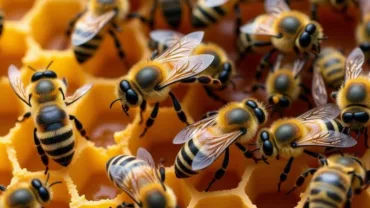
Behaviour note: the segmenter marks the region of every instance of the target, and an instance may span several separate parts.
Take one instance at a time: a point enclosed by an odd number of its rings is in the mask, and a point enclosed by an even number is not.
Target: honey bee
[[[342,84],[344,80],[345,70],[345,62],[346,58],[343,54],[343,53],[336,49],[329,47],[327,47],[322,50],[318,56],[318,57],[315,62],[316,67],[317,65],[317,70],[320,76],[322,76],[325,84],[333,89],[339,89],[339,88]]]
[[[118,208],[134,207],[151,208],[176,208],[176,197],[171,188],[164,184],[165,178],[165,168],[161,166],[157,168],[152,157],[149,152],[142,148],[139,148],[136,157],[128,155],[119,155],[111,158],[106,164],[106,171],[109,178],[115,186],[130,196],[135,204],[124,202],[116,207]]]
[[[36,147],[43,163],[46,166],[45,173],[48,171],[49,157],[59,164],[65,167],[69,165],[73,158],[75,146],[75,137],[72,130],[72,124],[69,120],[73,120],[76,127],[82,136],[88,139],[86,132],[81,122],[73,115],[68,114],[67,107],[77,101],[89,91],[92,85],[88,84],[81,87],[71,96],[66,96],[67,87],[67,83],[65,79],[58,79],[57,74],[49,68],[52,62],[42,71],[37,71],[31,67],[29,68],[35,71],[31,79],[31,83],[25,89],[21,80],[21,73],[14,64],[9,67],[8,72],[9,81],[12,88],[20,100],[29,106],[30,110],[24,114],[18,122],[24,121],[32,116],[35,126],[33,134]]]
[[[303,114],[296,118],[284,118],[274,121],[269,128],[264,128],[258,133],[257,144],[262,154],[269,158],[276,157],[277,159],[281,157],[289,159],[285,167],[283,172],[280,176],[280,180],[278,184],[278,190],[280,191],[281,184],[286,180],[291,168],[294,159],[304,153],[314,157],[321,158],[322,156],[318,153],[310,151],[307,147],[314,146],[340,148],[352,147],[357,143],[355,139],[343,133],[344,127],[341,121],[335,118],[339,115],[340,111],[338,107],[334,104],[327,104],[315,108]]]
[[[356,4],[358,3],[354,0],[310,0],[312,6],[311,7],[311,17],[313,20],[317,20],[317,13],[318,5],[326,5],[324,4],[331,6],[334,10],[334,11],[346,14],[346,17],[349,18],[347,12],[349,8],[352,4]]]
[[[252,158],[257,162],[266,158],[259,159],[254,156],[253,152],[246,149],[242,144],[247,144],[252,141],[259,127],[267,122],[268,114],[265,108],[261,103],[254,99],[249,98],[239,102],[231,102],[221,108],[217,111],[208,113],[205,118],[188,126],[177,134],[173,141],[174,144],[181,144],[185,143],[177,155],[174,166],[175,172],[177,178],[185,178],[190,177],[198,173],[203,169],[211,165],[223,153],[225,153],[222,168],[216,171],[215,175],[205,190],[206,192],[211,188],[212,184],[223,177],[229,162],[229,148],[234,142],[247,158]]]
[[[304,208],[319,207],[351,207],[351,202],[353,193],[358,194],[367,189],[367,188],[370,183],[370,171],[366,169],[360,159],[356,157],[348,155],[333,155],[328,158],[324,158],[320,161],[322,165],[320,168],[310,168],[301,174],[297,180],[295,187],[291,189],[288,193],[292,192],[298,187],[302,185],[309,174],[313,175],[312,179],[308,187],[308,198],[304,205]]]
[[[129,2],[126,0],[89,0],[87,8],[82,12],[76,15],[70,22],[66,34],[68,37],[72,34],[71,39],[76,60],[81,64],[85,62],[91,58],[99,47],[104,36],[108,32],[114,40],[115,46],[117,48],[120,59],[124,60],[125,54],[121,44],[116,34],[116,33],[121,31],[119,24],[121,21],[125,19],[129,9]]]
[[[235,76],[235,67],[233,61],[229,59],[226,52],[219,46],[213,43],[201,43],[193,50],[192,55],[210,54],[214,56],[214,59],[210,66],[196,77],[194,77],[184,80],[185,83],[197,82],[207,84],[203,86],[208,96],[216,101],[220,101],[225,103],[227,102],[212,91],[220,91],[225,89],[229,84],[233,84],[235,90],[235,85],[231,79]],[[183,34],[173,31],[169,30],[155,30],[150,33],[151,40],[149,44],[152,50],[157,50],[160,54],[162,52],[184,36]],[[213,82],[220,82],[220,84],[214,85],[209,85]]]
[[[355,48],[350,54],[347,58],[346,63],[345,79],[343,84],[339,91],[334,93],[332,97],[336,98],[336,102],[338,106],[341,111],[340,118],[350,130],[354,130],[359,133],[357,134],[364,133],[365,141],[365,146],[368,147],[368,141],[367,128],[370,122],[370,97],[368,97],[368,92],[370,89],[370,85],[369,76],[360,75],[365,58],[364,54],[360,48]]]
[[[361,9],[362,17],[360,23],[357,25],[355,37],[358,45],[365,54],[366,54],[367,60],[369,60],[370,54],[370,2],[366,0],[359,0],[359,8]]]
[[[154,121],[157,116],[160,102],[166,99],[169,95],[171,98],[176,112],[180,120],[188,125],[186,114],[181,110],[181,105],[174,94],[171,91],[171,85],[196,76],[205,70],[212,62],[214,58],[212,55],[205,54],[196,56],[189,56],[194,48],[199,45],[203,37],[204,32],[193,32],[183,37],[160,55],[155,57],[153,56],[151,60],[139,62],[132,67],[128,73],[120,82],[117,89],[117,99],[111,103],[111,107],[116,101],[121,101],[123,110],[127,115],[130,107],[140,106],[140,124],[142,121],[142,115],[146,108],[147,101],[155,104],[150,116],[146,122],[146,126],[140,137],[144,136],[149,127],[153,125]],[[172,68],[169,64],[173,64]]]
[[[323,29],[319,23],[311,20],[307,15],[299,11],[291,10],[284,0],[265,0],[265,8],[271,20],[263,22],[258,22],[256,21],[251,24],[245,25],[239,29],[245,34],[256,35],[270,36],[273,47],[262,59],[258,70],[264,69],[267,65],[271,65],[270,59],[273,54],[278,51],[281,53],[287,54],[294,53],[298,55],[312,53],[317,55],[320,51],[321,40],[325,39],[323,36]]]
[[[191,25],[195,28],[204,28],[217,23],[222,18],[228,14],[230,10],[234,9],[237,17],[236,22],[239,26],[241,23],[241,14],[239,4],[242,0],[198,0],[194,3],[190,0],[185,0],[186,5],[191,9],[191,16],[190,21]],[[160,8],[163,16],[168,25],[175,29],[179,28],[181,22],[182,16],[182,6],[180,0],[153,0],[152,7],[150,11],[149,18],[145,17],[138,13],[133,13],[129,14],[128,18],[137,18],[148,25],[152,30],[154,27],[154,19],[156,10]]]
[[[50,189],[53,186],[57,184],[62,183],[61,181],[57,181],[49,185],[47,185],[50,175],[48,174],[46,181],[44,185],[39,179],[31,179],[30,183],[24,182],[19,183],[15,185],[10,188],[5,188],[4,186],[0,186],[0,191],[4,192],[0,197],[0,206],[6,208],[39,208],[44,207],[45,204],[49,203],[52,199],[52,193]]]

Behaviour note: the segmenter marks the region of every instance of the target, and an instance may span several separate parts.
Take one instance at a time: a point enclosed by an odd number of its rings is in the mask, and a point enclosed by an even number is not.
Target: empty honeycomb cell
[[[69,47],[69,40],[66,36],[65,33],[69,24],[69,21],[78,13],[83,10],[83,6],[80,1],[70,0],[46,0],[44,1],[38,1],[35,6],[38,12],[36,13],[32,13],[33,15],[30,20],[31,33],[33,37],[39,44],[43,49],[50,50],[63,50]]]
[[[223,177],[223,178],[215,182],[210,190],[213,191],[228,190],[237,188],[239,184],[243,179],[242,176],[244,172],[245,168],[253,164],[252,160],[245,159],[241,151],[233,144],[230,148],[229,164]],[[197,191],[201,192],[205,190],[212,179],[217,170],[221,168],[224,157],[223,153],[211,166],[205,169],[200,171],[200,173],[188,179],[186,179],[191,187],[195,188]]]
[[[238,194],[234,194],[230,193],[231,194],[217,195],[205,197],[201,199],[195,204],[194,208],[214,207],[221,208],[237,207],[240,208],[252,208],[251,206],[247,206],[243,201],[242,197],[246,197],[248,196]]]
[[[295,182],[298,177],[307,167],[301,162],[304,161],[300,158],[294,161],[290,172],[287,179],[281,186],[281,192],[277,192],[277,189],[280,175],[283,171],[284,168],[287,161],[283,160],[275,161],[271,160],[270,165],[262,164],[256,166],[252,169],[247,169],[243,177],[247,179],[247,183],[245,187],[245,191],[248,196],[252,202],[254,204],[259,208],[267,208],[272,206],[280,208],[292,207],[296,206],[299,201],[299,192],[305,189],[307,182],[300,188],[296,189],[292,194],[286,195],[287,191],[294,187]]]
[[[170,187],[174,192],[177,198],[177,205],[181,208],[189,207],[188,206],[189,204],[191,199],[192,193],[188,187],[187,186],[185,181],[183,180],[179,181],[176,177],[174,173],[173,168],[167,168],[166,171],[166,179],[165,181],[166,185]]]
[[[2,0],[0,3],[1,6],[2,4],[2,9],[4,10],[5,14],[5,20],[18,20],[22,19],[25,14],[31,9],[34,4],[35,0],[11,0],[13,1],[6,0]]]

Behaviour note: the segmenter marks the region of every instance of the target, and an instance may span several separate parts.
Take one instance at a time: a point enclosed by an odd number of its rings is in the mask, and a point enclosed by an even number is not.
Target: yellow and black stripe
[[[167,23],[172,27],[176,28],[180,25],[182,17],[182,13],[181,0],[167,0],[165,1],[159,1],[162,12],[163,15]]]
[[[223,17],[226,15],[226,10],[220,6],[212,7],[207,7],[200,5],[195,5],[195,6],[192,12],[191,22],[193,27],[198,28],[203,28],[208,26],[217,22]]]
[[[192,163],[194,158],[199,151],[200,147],[199,146],[194,139],[190,139],[189,141],[184,144],[177,156],[175,162],[175,173],[177,178],[187,178],[192,176],[198,173],[200,171],[196,171],[192,170]]]
[[[148,45],[151,50],[153,51],[157,50],[158,54],[162,54],[168,47],[167,45],[154,40],[151,37],[148,44]]]
[[[81,45],[77,45],[73,47],[73,50],[75,54],[75,56],[78,62],[81,64],[85,62],[93,56],[96,51],[99,47],[102,41],[102,36],[99,34],[98,34],[90,40],[85,43]],[[82,30],[78,28],[76,28],[74,33],[78,35],[79,35],[83,36],[84,34]]]
[[[341,120],[337,119],[332,119],[334,120],[324,120],[320,121],[325,125],[325,129],[324,127],[323,131],[333,131],[342,132],[346,129],[343,128],[345,128]]]
[[[340,87],[344,80],[345,72],[345,61],[346,59],[343,54],[342,54],[338,51],[334,49],[328,49],[319,55],[317,62],[319,65],[321,69],[321,74],[323,77],[325,82],[328,86],[332,88],[337,89]]]

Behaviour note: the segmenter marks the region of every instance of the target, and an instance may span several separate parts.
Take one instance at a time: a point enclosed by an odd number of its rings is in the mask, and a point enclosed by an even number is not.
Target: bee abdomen
[[[195,156],[199,151],[199,149],[195,144],[193,140],[191,139],[182,147],[179,153],[176,158],[175,163],[175,173],[177,178],[187,178],[197,174],[199,172],[197,171],[192,170],[192,163]]]
[[[179,23],[180,24],[182,16],[182,11],[181,4],[180,0],[167,0],[165,1],[161,1],[161,6],[163,14],[168,24],[173,27],[178,27]]]
[[[198,28],[205,27],[211,24],[215,23],[222,17],[226,14],[224,10],[221,7],[205,8],[199,5],[195,7],[193,11],[191,20],[193,26]]]
[[[237,40],[237,44],[238,50],[241,54],[242,53],[248,52],[252,50],[252,46],[251,39],[250,35],[245,33],[241,33]]]
[[[94,55],[94,54],[100,45],[102,38],[99,34],[89,41],[81,45],[75,46],[74,47],[74,51],[77,61],[81,64],[85,62]]]

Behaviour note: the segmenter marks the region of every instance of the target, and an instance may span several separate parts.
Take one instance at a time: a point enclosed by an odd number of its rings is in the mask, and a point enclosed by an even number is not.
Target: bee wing
[[[357,48],[353,50],[347,58],[346,62],[346,66],[345,81],[351,80],[352,79],[357,78],[362,71],[362,67],[365,59],[364,55],[361,49],[359,48]]]
[[[290,11],[290,9],[285,0],[266,0],[265,3],[265,8],[266,12],[274,16],[278,16],[279,15],[283,12],[288,11]]]
[[[87,84],[81,87],[82,88],[77,89],[73,95],[66,97],[65,102],[67,106],[72,104],[78,100],[83,96],[91,89],[92,85],[93,84]]]
[[[301,73],[303,69],[305,64],[305,60],[301,60],[299,59],[295,61],[293,65],[293,73],[294,77],[296,77]]]
[[[162,81],[158,86],[159,90],[167,86],[172,84],[190,77],[196,76],[197,75],[206,69],[212,62],[214,58],[214,56],[206,54],[202,54],[202,55],[193,56],[179,60],[164,81]]]
[[[215,119],[217,115],[213,115],[213,116],[208,117],[192,124],[186,127],[178,133],[175,137],[173,141],[173,144],[181,144],[186,142],[192,138],[193,138],[194,134],[206,128],[215,124]]]
[[[273,30],[269,24],[261,24],[256,22],[252,22],[247,24],[246,24],[241,27],[240,26],[240,30],[244,33],[254,35],[259,35],[274,36],[278,36],[278,34]]]
[[[328,120],[336,118],[340,113],[340,110],[337,105],[336,105],[332,103],[330,103],[320,106],[308,111],[305,113],[299,116],[298,119],[302,120],[302,122],[311,122],[311,121],[320,119],[324,120]]]
[[[10,65],[8,69],[8,76],[10,84],[14,92],[15,92],[19,99],[29,106],[31,106],[28,100],[24,86],[21,80],[21,75],[20,71],[16,66],[12,65]]]
[[[155,167],[155,163],[151,155],[147,150],[143,148],[139,148],[137,152],[137,159],[143,160],[143,161],[147,162],[150,166],[154,168]]]
[[[299,146],[315,146],[332,147],[343,148],[347,147],[351,147],[357,144],[357,141],[350,136],[340,132],[334,131],[322,131],[318,124],[312,123],[308,125],[311,129],[310,133],[302,139],[298,141],[296,141],[296,145]]]
[[[326,104],[327,103],[327,99],[328,97],[324,81],[319,71],[320,70],[318,66],[315,66],[314,71],[312,83],[312,93],[313,99],[316,105],[317,106],[321,106]]]
[[[284,55],[282,54],[278,54],[277,58],[275,62],[275,64],[273,70],[274,71],[276,71],[280,69],[282,61],[284,57]]]
[[[167,47],[171,47],[172,46],[180,40],[180,39],[185,36],[181,33],[170,30],[155,30],[150,33],[150,37],[151,39],[167,46]]]
[[[207,167],[213,163],[234,141],[240,137],[244,133],[241,131],[236,131],[220,135],[216,135],[209,130],[212,128],[207,128],[202,131],[197,133],[199,140],[203,145],[195,156],[192,163],[192,170],[198,170],[203,169]]]
[[[134,174],[133,175],[132,173],[133,177],[130,177],[130,184],[125,184],[125,177],[126,177],[128,173],[127,170],[120,165],[113,165],[109,166],[109,173],[113,180],[117,185],[117,186],[130,196],[133,200],[136,200],[138,198],[139,194],[138,186],[136,184],[136,178]]]
[[[203,2],[204,6],[209,7],[215,7],[220,6],[228,2],[230,0],[204,0]]]
[[[359,5],[361,6],[359,6],[361,10],[363,16],[369,13],[370,11],[370,1],[368,0],[359,0]]]
[[[71,37],[72,43],[74,46],[78,46],[83,44],[87,42],[96,36],[109,22],[113,19],[117,12],[113,11],[109,11],[109,12],[102,14],[104,15],[97,16],[90,14],[92,13],[87,13],[76,23],[75,30],[78,29],[78,31],[74,32]]]
[[[203,38],[204,34],[204,32],[193,32],[183,37],[173,45],[165,51],[158,57],[155,60],[165,63],[171,62],[173,63],[188,57],[196,46],[200,44]]]

